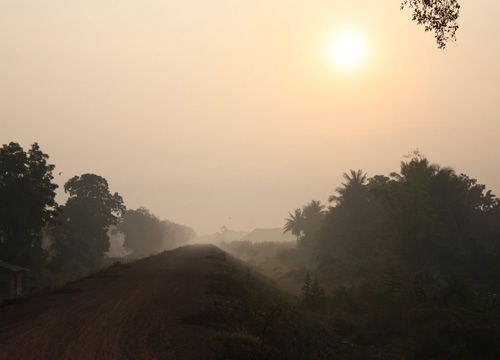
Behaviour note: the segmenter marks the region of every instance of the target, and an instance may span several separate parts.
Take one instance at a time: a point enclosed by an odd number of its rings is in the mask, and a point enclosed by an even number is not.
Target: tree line
[[[29,268],[32,274],[38,274],[45,271],[66,272],[86,270],[94,271],[100,267],[104,258],[110,247],[110,230],[124,235],[124,248],[130,251],[136,256],[144,256],[184,244],[195,236],[194,229],[157,218],[143,207],[135,210],[127,210],[119,193],[111,193],[107,179],[95,174],[84,174],[72,177],[64,185],[64,190],[68,197],[65,205],[59,205],[56,201],[56,191],[59,186],[53,182],[55,165],[48,163],[49,156],[35,142],[27,152],[17,143],[11,142],[0,147],[0,259],[9,262]]]
[[[464,273],[477,284],[482,284],[486,288],[500,290],[500,201],[490,190],[465,174],[457,174],[453,169],[429,163],[427,159],[416,150],[400,163],[400,171],[386,175],[376,175],[370,178],[361,170],[352,170],[343,174],[345,181],[329,199],[330,205],[328,209],[318,201],[312,201],[301,208],[295,209],[285,221],[284,231],[289,231],[297,237],[298,250],[304,254],[312,254],[326,263],[338,261],[351,262],[369,258],[375,259],[384,264],[391,264],[412,272],[439,272],[453,267]]]
[[[329,328],[356,344],[394,350],[403,354],[402,358],[429,359],[498,359],[500,355],[500,297],[500,200],[482,184],[465,174],[458,174],[450,168],[432,164],[416,150],[402,161],[398,172],[370,177],[361,170],[353,170],[343,175],[345,180],[329,199],[330,205],[326,207],[315,200],[291,212],[285,222],[284,231],[291,231],[298,238],[295,253],[288,252],[276,259],[293,264],[306,264],[308,269],[298,304],[304,310],[319,313]]]

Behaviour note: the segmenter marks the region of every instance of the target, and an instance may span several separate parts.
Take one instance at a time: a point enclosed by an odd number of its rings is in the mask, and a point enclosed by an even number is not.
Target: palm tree
[[[355,193],[362,189],[366,183],[367,179],[367,174],[360,169],[356,170],[358,171],[350,170],[350,175],[346,173],[343,173],[343,176],[346,181],[345,183],[342,183],[342,187],[337,187],[336,192],[340,195],[333,195],[329,197],[328,202],[334,202],[341,203],[347,195],[348,197],[350,193]]]
[[[283,220],[287,221],[286,222],[284,228],[284,233],[291,231],[292,235],[296,236],[297,238],[297,243],[299,243],[302,236],[303,227],[304,223],[304,217],[302,212],[300,208],[298,208],[294,210],[294,214],[293,214],[289,212],[290,217]]]
[[[312,236],[314,237],[316,233],[320,230],[322,222],[324,218],[325,214],[325,206],[319,201],[315,200],[311,200],[308,204],[303,206],[302,210],[302,214],[303,222],[302,228],[304,235],[303,241],[307,237],[310,241]]]
[[[393,172],[389,175],[399,182],[425,182],[431,180],[429,179],[441,170],[438,165],[430,164],[426,158],[415,158],[408,162],[401,162],[401,168],[400,173]],[[446,171],[449,169],[448,168],[442,169]]]
[[[317,200],[311,200],[309,204],[303,206],[302,215],[306,218],[311,218],[323,213],[325,208],[325,205],[321,204],[321,202]]]

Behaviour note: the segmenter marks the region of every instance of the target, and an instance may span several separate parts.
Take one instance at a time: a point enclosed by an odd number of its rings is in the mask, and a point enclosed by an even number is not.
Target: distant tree
[[[119,216],[125,211],[122,198],[118,193],[111,194],[106,179],[94,174],[85,174],[71,178],[65,185],[63,190],[70,194],[59,220],[60,224],[54,229],[52,249],[55,253],[55,263],[58,268],[83,266],[85,268],[94,269],[99,266],[105,253],[109,250],[110,243],[107,233],[109,227],[116,224]]]
[[[304,219],[301,208],[298,208],[294,210],[294,214],[293,214],[289,212],[289,218],[283,219],[287,222],[285,224],[283,233],[289,232],[290,231],[293,235],[297,237],[297,243],[299,244],[302,236],[304,221]]]
[[[399,171],[386,176],[380,175],[367,179],[364,173],[358,170],[344,175],[346,180],[331,199],[333,205],[329,207],[318,236],[319,269],[327,269],[329,274],[338,274],[340,282],[355,276],[381,276],[382,266],[394,266],[400,271],[411,274],[431,274],[439,282],[451,267],[465,276],[464,280],[473,284],[478,293],[499,293],[500,286],[500,200],[483,185],[463,174],[457,175],[453,169],[432,164],[417,150],[412,152],[401,162]],[[308,287],[313,288],[310,279]],[[333,267],[341,271],[331,271]]]
[[[442,241],[445,230],[434,209],[431,188],[433,177],[439,168],[431,163],[416,150],[405,157],[407,161],[402,161],[400,165],[400,172],[391,172],[391,179],[382,183],[373,184],[372,190],[381,203],[387,215],[388,226],[386,230],[386,237],[392,241],[391,247],[397,254],[403,258],[403,262],[414,268],[421,268],[425,264],[433,261],[427,256],[433,252],[437,255],[439,251],[433,246]]]
[[[41,229],[57,215],[59,209],[55,199],[55,191],[58,186],[52,182],[54,166],[46,162],[49,156],[41,151],[37,143],[33,144],[27,154],[19,144],[13,142],[0,148],[0,259],[29,267],[37,267],[45,261],[45,254],[41,246]]]
[[[143,207],[141,207],[136,210],[127,210],[117,225],[116,230],[124,234],[124,241],[123,245],[125,249],[133,251],[134,255],[143,256],[156,253],[162,250],[164,246],[163,241],[164,235],[160,220],[147,209]]]
[[[336,189],[337,195],[332,195],[329,199],[334,205],[329,208],[324,220],[324,224],[319,237],[320,245],[326,252],[346,255],[359,256],[366,256],[370,251],[376,236],[375,228],[379,227],[380,219],[384,214],[380,210],[380,205],[370,191],[371,179],[369,184],[367,176],[362,170],[350,170],[350,174],[344,172],[343,176],[346,181],[342,185]],[[381,181],[381,177],[376,176],[377,181]]]
[[[320,201],[316,200],[311,200],[308,204],[304,205],[302,209],[302,214],[305,219],[309,219],[311,221],[316,220],[319,218],[320,220],[324,211],[325,207]]]
[[[316,237],[317,233],[321,228],[322,224],[325,214],[325,206],[321,202],[316,200],[312,200],[307,204],[303,206],[302,211],[302,226],[303,236],[300,240],[299,245],[306,248],[311,249],[314,247],[317,239]]]
[[[190,227],[183,225],[177,224],[167,220],[162,220],[161,224],[163,231],[163,246],[167,249],[171,249],[188,244],[192,240],[196,237],[196,232]],[[224,225],[222,231],[227,232],[228,230]]]
[[[343,177],[347,181],[341,185],[343,186],[337,188],[336,191],[339,195],[333,195],[328,198],[329,202],[344,203],[351,203],[356,202],[363,201],[366,195],[365,188],[367,177],[366,173],[359,169],[358,171],[350,170],[350,175],[346,173],[343,173]]]
[[[458,22],[460,7],[458,0],[404,0],[401,4],[401,9],[408,8],[413,10],[412,20],[417,22],[417,24],[424,26],[425,31],[433,31],[437,44],[439,48],[445,48],[447,43],[456,39],[456,32],[459,27]]]
[[[387,224],[384,237],[392,239],[392,248],[409,268],[415,270],[444,268],[448,266],[459,266],[471,274],[496,268],[489,265],[497,255],[496,249],[500,250],[500,229],[497,225],[500,221],[500,202],[490,191],[486,191],[485,186],[463,174],[457,176],[452,169],[432,164],[417,151],[411,154],[401,164],[399,173],[391,173],[392,180],[381,182],[372,188],[373,192],[382,204],[387,217]]]

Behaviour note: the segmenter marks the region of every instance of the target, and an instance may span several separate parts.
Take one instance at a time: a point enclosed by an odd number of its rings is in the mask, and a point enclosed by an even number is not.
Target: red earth
[[[64,287],[29,298],[25,302],[0,307],[0,359],[174,359],[199,360],[206,359],[212,355],[210,330],[196,325],[183,323],[183,319],[199,314],[209,283],[207,276],[211,266],[210,256],[216,248],[210,245],[195,245],[181,248],[138,261],[125,266],[115,266],[100,276],[72,283]]]

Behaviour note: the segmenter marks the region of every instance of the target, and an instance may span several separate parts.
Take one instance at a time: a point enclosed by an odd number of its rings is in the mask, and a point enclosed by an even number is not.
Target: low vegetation
[[[296,299],[276,289],[274,282],[254,271],[247,265],[218,249],[214,249],[214,253],[210,256],[214,270],[208,276],[212,282],[203,312],[199,315],[184,321],[217,329],[215,360],[230,359],[252,360],[275,359],[375,359],[382,354],[379,350],[347,342],[337,335],[335,329],[325,322],[297,308]],[[392,352],[384,351],[384,359],[396,359],[401,357]]]

